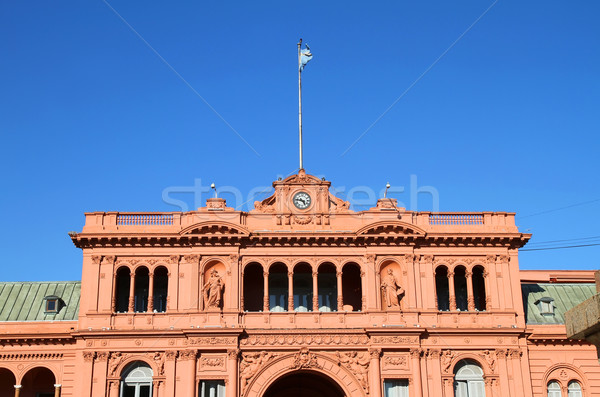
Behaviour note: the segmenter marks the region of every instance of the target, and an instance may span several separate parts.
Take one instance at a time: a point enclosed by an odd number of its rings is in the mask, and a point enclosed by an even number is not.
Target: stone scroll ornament
[[[224,287],[224,283],[222,278],[217,271],[213,269],[210,274],[210,277],[204,286],[204,300],[205,308],[215,308],[219,309],[221,305],[221,300],[222,292]]]
[[[404,294],[404,290],[398,283],[392,269],[388,269],[387,274],[383,279],[381,283],[381,288],[388,308],[399,308],[399,296]]]
[[[261,367],[265,365],[271,358],[276,356],[272,353],[263,351],[259,352],[242,353],[242,359],[240,365],[240,386],[242,394],[245,392],[246,388],[250,382],[257,374]]]
[[[370,358],[367,353],[359,353],[355,351],[345,352],[344,353],[336,352],[338,360],[338,365],[344,364],[356,377],[360,384],[368,395],[369,393],[368,374],[369,368]]]

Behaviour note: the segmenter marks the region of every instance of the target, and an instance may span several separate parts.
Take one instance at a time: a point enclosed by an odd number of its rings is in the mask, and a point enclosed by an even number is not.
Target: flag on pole
[[[300,53],[300,63],[299,68],[300,72],[302,72],[307,63],[311,60],[313,56],[308,45],[305,43],[306,48],[301,50]]]

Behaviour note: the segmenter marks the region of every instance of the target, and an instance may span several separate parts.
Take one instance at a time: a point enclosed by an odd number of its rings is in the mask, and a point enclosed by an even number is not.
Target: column
[[[152,313],[154,310],[154,296],[153,298],[154,290],[154,274],[152,270],[150,273],[149,271],[149,288],[148,299],[147,312]]]
[[[369,349],[370,359],[370,366],[369,387],[371,396],[381,396],[381,384],[380,361],[381,349],[377,348],[372,348],[374,349]]]
[[[454,272],[448,271],[448,278],[449,292],[450,310],[455,312],[456,308],[455,288],[454,286]]]
[[[54,392],[54,397],[60,397],[61,388],[61,384],[54,384],[55,391]]]
[[[117,380],[110,380],[109,382],[109,386],[108,397],[119,397],[119,381]]]
[[[472,276],[472,272],[470,271],[466,271],[465,274],[467,286],[467,293],[468,311],[474,311],[475,309],[473,290]]]
[[[165,374],[167,374],[165,380],[164,391],[163,393],[165,397],[170,396],[176,396],[175,384],[175,380],[177,375],[176,370],[176,366],[177,350],[170,350],[165,352],[166,359],[165,362]]]
[[[244,281],[245,275],[244,277],[244,272],[242,269],[241,276],[241,282],[238,284],[240,285],[239,289],[239,293],[240,309],[239,311],[243,313],[245,310],[244,293]]]
[[[343,310],[343,304],[344,306],[343,297],[343,293],[342,276],[343,272],[339,271],[337,273],[336,271],[337,285],[337,308],[338,312]]]
[[[162,397],[161,393],[160,392],[160,387],[161,381],[159,380],[153,380],[153,383],[152,387],[153,387],[152,397]]]
[[[526,392],[524,389],[524,385],[522,377],[521,358],[521,351],[518,349],[510,349],[509,352],[510,361],[512,362],[512,368],[514,383],[519,386],[516,391],[517,395],[525,396]]]
[[[106,397],[106,381],[108,366],[108,352],[96,352],[96,360],[93,365],[92,378],[96,378],[97,382],[93,384],[91,397]]]
[[[500,395],[513,395],[508,378],[508,373],[507,362],[506,358],[507,354],[506,350],[502,349],[497,349],[496,354],[498,361],[498,372],[500,383]]]
[[[263,304],[263,312],[269,312],[269,273],[267,272],[263,272],[264,291]]]
[[[485,269],[483,273],[483,274],[485,290],[485,306],[486,304],[485,310],[489,312],[492,308],[492,296],[491,292],[489,288],[490,283],[489,280],[489,274]]]
[[[293,272],[288,272],[288,311],[293,313],[294,309],[293,286]]]
[[[441,369],[440,356],[441,351],[438,349],[430,349],[428,352],[428,364],[429,362],[428,373],[431,375],[429,387],[429,390],[433,391],[438,390],[442,390],[443,387],[441,375],[442,371]],[[429,374],[428,377],[429,380]]]
[[[78,389],[75,394],[81,395],[92,396],[93,378],[93,363],[95,356],[95,352],[83,351],[83,364],[80,373],[83,381]]]
[[[412,379],[414,383],[415,396],[423,396],[422,383],[422,375],[420,357],[422,352],[420,348],[411,348],[410,350],[412,374],[413,375]]]
[[[318,272],[314,272],[312,273],[313,285],[313,290],[312,307],[312,311],[314,312],[318,312],[319,310],[318,295]]]
[[[184,350],[179,352],[179,360],[177,360],[177,372],[181,374],[178,378],[176,388],[176,395],[181,396],[194,396],[196,388],[196,370],[197,350]]]
[[[409,285],[413,286],[412,288],[408,288],[404,285],[402,285],[406,292],[403,299],[401,300],[400,308],[405,309],[409,308],[413,309],[417,307],[417,301],[420,301],[418,294],[421,286],[420,279],[419,262],[415,255],[409,254],[404,256],[404,267],[401,267],[401,274],[402,272],[402,268],[406,270]],[[402,274],[396,275],[397,280],[402,280]]]
[[[360,275],[361,277],[361,295],[362,293],[361,300],[361,308],[362,312],[368,311],[367,310],[367,305],[366,292],[367,284],[366,277],[366,273],[361,269]]]
[[[20,396],[20,392],[22,387],[22,385],[16,385],[14,386],[15,390],[15,397],[19,397]]]
[[[178,300],[179,292],[179,265],[180,255],[171,255],[169,261],[171,266],[169,268],[167,276],[168,276],[168,284],[167,307],[167,311],[173,311],[178,310],[179,304],[179,298]]]
[[[134,301],[135,283],[135,272],[132,270],[130,274],[130,284],[129,299],[128,312],[133,312],[134,310],[134,305],[135,299]]]
[[[232,349],[227,352],[228,356],[227,367],[228,380],[226,388],[226,397],[237,397],[237,389],[238,371],[237,371],[239,351],[238,349]]]
[[[111,312],[114,313],[116,312],[116,300],[117,290],[116,292],[117,286],[116,287],[117,274],[115,270],[113,273],[113,284],[111,300]]]

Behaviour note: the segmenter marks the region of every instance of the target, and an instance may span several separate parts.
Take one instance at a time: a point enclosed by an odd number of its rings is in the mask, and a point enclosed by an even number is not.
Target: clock
[[[303,210],[309,207],[311,203],[311,198],[309,194],[305,192],[299,192],[294,195],[292,200],[294,205],[299,209]]]

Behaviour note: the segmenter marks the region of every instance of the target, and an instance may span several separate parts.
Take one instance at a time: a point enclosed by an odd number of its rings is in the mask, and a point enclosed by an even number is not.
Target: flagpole
[[[301,72],[301,68],[300,70],[301,62],[301,51],[302,39],[300,39],[298,45],[298,76],[299,98],[299,168],[303,170],[303,154],[302,133],[302,95]]]

